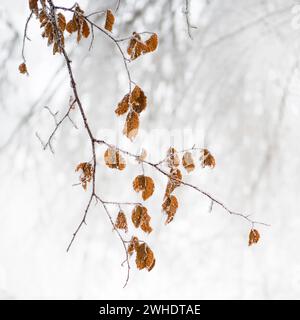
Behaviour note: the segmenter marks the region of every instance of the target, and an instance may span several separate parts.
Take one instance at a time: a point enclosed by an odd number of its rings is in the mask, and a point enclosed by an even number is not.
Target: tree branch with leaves
[[[195,158],[199,153],[201,166],[213,168],[217,165],[214,157],[208,149],[194,147],[177,152],[171,145],[163,159],[155,163],[147,160],[147,154],[145,150],[138,154],[131,153],[96,136],[91,128],[89,119],[79,94],[71,60],[65,45],[65,34],[76,35],[77,44],[84,39],[90,39],[90,50],[95,39],[94,34],[97,30],[113,42],[119,52],[123,61],[128,80],[128,91],[116,107],[115,114],[120,117],[125,116],[123,134],[133,142],[138,133],[140,124],[140,114],[147,108],[147,98],[145,93],[137,84],[133,82],[129,68],[131,62],[144,55],[155,51],[158,46],[158,35],[153,32],[133,32],[131,36],[118,39],[112,33],[115,20],[115,15],[119,7],[119,0],[115,9],[108,9],[102,12],[105,16],[104,26],[95,23],[91,18],[99,12],[85,13],[77,2],[71,7],[56,6],[52,0],[29,0],[30,15],[25,23],[22,53],[23,61],[19,67],[21,73],[28,74],[25,56],[25,43],[28,38],[27,29],[29,21],[34,17],[38,20],[43,31],[41,36],[46,39],[48,46],[52,46],[53,55],[60,54],[63,58],[68,73],[72,94],[67,111],[60,120],[57,120],[57,114],[48,109],[55,122],[55,127],[45,144],[39,137],[44,149],[49,149],[54,152],[51,142],[57,131],[68,118],[72,122],[70,115],[76,112],[80,114],[87,141],[90,143],[91,160],[82,162],[77,165],[75,171],[80,173],[79,181],[85,191],[89,190],[89,197],[81,219],[73,234],[67,249],[69,251],[79,232],[86,223],[87,217],[93,202],[101,205],[105,212],[124,249],[125,259],[122,265],[127,265],[127,274],[124,286],[128,283],[130,272],[130,257],[135,253],[136,268],[151,271],[155,264],[155,258],[153,252],[148,244],[133,234],[127,237],[129,220],[123,207],[132,207],[131,222],[136,229],[141,229],[144,233],[149,234],[153,231],[151,224],[151,216],[144,202],[150,198],[155,190],[155,182],[151,177],[144,174],[143,165],[148,166],[168,179],[162,205],[162,209],[166,216],[166,224],[170,223],[175,217],[179,204],[178,200],[174,193],[174,189],[184,186],[194,190],[211,201],[210,211],[215,203],[228,213],[246,220],[250,224],[249,245],[257,242],[260,236],[254,225],[268,225],[262,222],[255,221],[248,215],[231,210],[225,204],[195,185],[185,182],[183,178],[183,169],[189,174],[196,168]],[[127,167],[125,157],[131,157],[142,169],[142,173],[133,179],[132,186],[135,191],[141,194],[143,202],[133,202],[107,201],[97,192],[98,149],[105,146],[104,159],[105,163],[111,170],[123,170]],[[111,213],[110,206],[118,207],[118,213],[115,219]],[[71,14],[71,19],[67,22],[64,12]],[[126,52],[120,44],[127,44]]]

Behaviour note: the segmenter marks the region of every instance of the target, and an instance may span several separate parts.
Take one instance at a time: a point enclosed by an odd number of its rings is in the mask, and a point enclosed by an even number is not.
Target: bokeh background
[[[184,179],[206,190],[234,210],[252,214],[254,219],[270,223],[271,227],[258,226],[262,239],[257,245],[248,247],[249,224],[240,218],[231,216],[216,206],[209,212],[210,201],[195,191],[182,187],[176,190],[180,206],[173,222],[165,227],[161,206],[166,179],[147,167],[144,171],[156,180],[155,194],[147,202],[154,230],[152,234],[144,237],[156,254],[156,266],[151,272],[135,270],[133,259],[129,285],[123,290],[126,272],[120,265],[124,258],[123,249],[101,206],[93,206],[88,216],[87,225],[81,230],[70,252],[66,254],[66,248],[88,202],[88,192],[72,185],[78,182],[78,175],[73,171],[77,164],[90,158],[90,146],[76,110],[73,115],[78,131],[67,121],[56,135],[54,144],[55,154],[43,150],[36,133],[45,141],[55,124],[44,106],[62,114],[67,107],[70,94],[69,79],[61,57],[53,55],[40,35],[39,23],[34,19],[30,22],[25,50],[29,77],[19,74],[24,25],[29,12],[26,0],[1,0],[0,7],[0,283],[0,299],[63,299],[295,299],[300,299],[300,207],[298,198],[300,189],[299,130],[300,76],[299,71],[300,35],[299,2],[287,0],[190,0],[190,22],[198,29],[191,29],[193,40],[188,36],[184,0],[121,0],[114,30],[115,37],[129,36],[132,31],[153,31],[158,33],[161,42],[157,52],[141,57],[129,65],[132,77],[144,90],[148,97],[148,107],[141,118],[141,127],[148,139],[144,146],[143,134],[132,143],[120,135],[119,146],[135,152],[142,146],[151,154],[161,158],[169,143],[170,131],[189,132],[183,147],[206,146],[216,157],[217,165],[214,170],[198,168],[193,174],[185,175]],[[92,50],[88,51],[89,41],[82,41],[78,46],[72,36],[65,42],[71,56],[79,90],[93,129],[100,135],[108,129],[120,134],[124,120],[115,117],[113,109],[126,92],[128,85],[122,60],[114,44],[101,33],[96,32]],[[140,167],[131,162],[123,172],[114,172],[101,164],[104,149],[99,147],[98,191],[107,200],[140,201],[131,186],[133,177],[140,173]],[[81,0],[80,4],[87,13],[116,6],[114,1]],[[152,142],[150,133],[154,130],[166,132],[156,144]],[[56,0],[56,4],[71,6],[73,1]],[[103,16],[94,16],[95,22],[103,24]],[[110,207],[112,216],[116,216],[118,208]],[[181,149],[182,143],[174,140],[175,147]],[[108,132],[108,142],[114,140]],[[124,208],[129,216],[129,208]]]

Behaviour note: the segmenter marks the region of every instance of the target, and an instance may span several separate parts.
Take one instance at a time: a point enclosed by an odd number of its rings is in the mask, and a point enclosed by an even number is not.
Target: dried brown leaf
[[[128,111],[129,107],[129,94],[126,94],[121,101],[122,102],[119,102],[117,107],[115,111],[115,113],[119,116],[124,114]]]
[[[132,237],[127,249],[128,254],[131,256],[136,249],[137,249],[139,245],[139,241],[137,237],[135,236]]]
[[[147,39],[145,43],[147,47],[147,52],[151,52],[156,50],[158,45],[158,37],[156,33],[155,33],[153,34],[152,34],[148,40]]]
[[[211,168],[214,168],[216,164],[215,159],[210,152],[206,149],[204,149],[200,158],[201,163],[203,168],[207,166]]]
[[[146,96],[140,87],[136,86],[135,87],[132,92],[130,98],[130,102],[134,111],[138,113],[140,113],[146,108],[147,104],[147,98]]]
[[[133,187],[136,192],[142,191],[142,197],[144,201],[148,199],[153,194],[155,187],[153,179],[150,177],[142,175],[140,175],[136,177],[133,182]]]
[[[126,165],[124,158],[120,155],[119,151],[113,148],[109,148],[105,151],[104,158],[105,162],[108,167],[112,169],[116,169],[121,170],[125,169]]]
[[[90,34],[90,29],[88,23],[87,24],[86,20],[83,20],[82,25],[82,33],[83,37],[88,38]]]
[[[136,265],[139,270],[146,268],[150,272],[153,268],[155,264],[155,260],[153,252],[150,248],[146,243],[143,243],[139,245],[136,250]]]
[[[184,167],[188,173],[194,170],[195,168],[195,166],[192,154],[191,152],[185,152],[182,159],[182,163]]]
[[[175,148],[171,147],[170,147],[167,152],[167,165],[171,168],[172,168],[176,167],[180,165],[180,161],[179,157]]]
[[[106,13],[105,29],[111,32],[112,32],[113,27],[115,20],[115,18],[111,10],[107,10]]]
[[[84,188],[85,191],[87,188],[87,183],[91,182],[93,175],[94,172],[93,167],[90,163],[85,162],[83,163],[78,164],[75,170],[76,172],[80,170],[81,170],[81,174],[79,178],[83,188]]]
[[[20,64],[18,68],[20,73],[23,74],[28,74],[27,69],[27,67],[25,63],[24,62]]]
[[[123,131],[123,134],[127,136],[130,140],[133,140],[136,136],[138,132],[139,126],[139,114],[134,111],[130,111],[127,115],[126,120]]]
[[[57,16],[57,18],[58,26],[61,32],[64,32],[66,28],[66,21],[65,17],[62,13],[58,13]]]
[[[132,220],[133,224],[136,228],[140,228],[139,227],[145,232],[150,233],[152,232],[152,227],[151,229],[150,222],[151,218],[148,212],[147,208],[141,205],[136,205],[133,210],[132,213]]]
[[[118,229],[125,230],[123,231],[128,232],[128,226],[126,217],[125,213],[121,210],[119,212],[115,223],[115,227]]]
[[[252,244],[256,244],[259,240],[260,239],[260,235],[258,231],[255,229],[251,229],[249,235],[249,240],[248,245],[251,246]]]
[[[162,205],[163,210],[167,215],[167,219],[165,223],[167,224],[171,222],[173,219],[177,210],[178,206],[178,201],[176,197],[172,195],[169,195],[164,201]]]
[[[75,19],[73,19],[69,21],[66,26],[66,30],[70,33],[76,32],[77,30],[77,24]]]

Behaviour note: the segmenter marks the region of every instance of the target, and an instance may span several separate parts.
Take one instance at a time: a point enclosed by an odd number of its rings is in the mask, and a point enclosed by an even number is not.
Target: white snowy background
[[[74,169],[79,162],[90,160],[90,146],[78,115],[73,117],[79,129],[66,122],[55,137],[55,154],[43,150],[35,132],[46,140],[54,125],[53,120],[44,107],[63,113],[67,106],[70,94],[69,79],[61,56],[54,56],[40,35],[39,23],[33,19],[29,26],[30,42],[26,42],[26,54],[29,77],[18,74],[24,25],[29,12],[26,0],[0,0],[0,269],[0,299],[7,299],[66,299],[300,299],[300,210],[299,199],[300,185],[299,130],[300,76],[299,70],[300,36],[299,2],[286,0],[190,0],[190,22],[198,28],[191,30],[193,39],[189,39],[184,11],[185,0],[121,0],[114,30],[115,37],[129,36],[132,31],[153,31],[158,33],[161,42],[156,52],[141,57],[129,65],[132,77],[144,90],[148,97],[148,106],[141,118],[141,135],[132,143],[120,135],[119,146],[135,152],[142,146],[155,158],[162,158],[170,143],[169,132],[187,132],[187,139],[174,140],[175,148],[205,146],[216,156],[216,169],[198,169],[183,179],[206,190],[234,210],[252,214],[252,218],[269,223],[271,227],[257,226],[262,238],[257,245],[248,247],[248,235],[251,225],[244,220],[230,215],[216,205],[209,214],[210,201],[187,187],[178,188],[179,209],[173,222],[165,226],[161,206],[166,179],[146,166],[144,171],[156,181],[155,194],[145,203],[152,216],[153,233],[144,237],[156,255],[156,266],[151,272],[135,270],[134,259],[127,288],[122,289],[126,276],[126,269],[120,265],[124,258],[123,248],[101,207],[93,205],[86,222],[68,254],[66,248],[81,218],[88,199],[88,192],[72,185],[79,181]],[[74,38],[68,39],[66,45],[71,54],[79,90],[93,129],[100,135],[108,129],[120,134],[124,120],[115,116],[114,109],[127,90],[127,81],[122,59],[113,43],[97,31],[92,51],[88,51],[89,40],[76,47]],[[109,170],[102,163],[104,147],[98,149],[99,167],[97,176],[99,193],[107,200],[126,201],[139,201],[140,197],[131,189],[132,179],[141,171],[140,167],[131,162],[123,172]],[[79,1],[87,12],[114,7],[114,1]],[[152,142],[153,132],[163,132],[158,142]],[[73,1],[56,0],[57,4],[71,6]],[[119,209],[111,207],[111,213],[114,217]],[[110,130],[106,139],[113,142]],[[130,208],[124,208],[129,217]],[[101,24],[103,17],[95,20]]]

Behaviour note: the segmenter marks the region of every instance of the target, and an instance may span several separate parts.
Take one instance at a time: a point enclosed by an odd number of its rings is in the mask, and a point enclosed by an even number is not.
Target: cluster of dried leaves
[[[76,32],[77,34],[77,42],[79,43],[82,38],[82,37],[87,38],[89,37],[90,33],[90,28],[84,16],[84,11],[80,8],[78,4],[77,4],[74,11],[72,19],[65,25],[65,30],[71,34]]]
[[[147,98],[143,91],[139,86],[135,86],[135,87],[130,94],[126,94],[123,98],[118,104],[117,108],[115,109],[115,113],[119,116],[127,113],[126,119],[124,127],[123,132],[131,141],[137,136],[139,127],[139,117],[140,113],[146,109],[147,103]]]
[[[156,33],[153,33],[146,41],[142,41],[141,36],[141,35],[135,32],[133,32],[133,34],[129,43],[127,50],[128,55],[129,55],[131,60],[134,60],[140,56],[147,53],[152,52],[156,50],[158,46],[158,37]]]
[[[128,247],[128,254],[131,256],[135,251],[136,255],[136,260],[135,260],[137,268],[141,270],[142,269],[146,269],[150,272],[152,270],[155,264],[155,259],[154,254],[150,247],[144,242],[140,243],[139,239],[136,237],[132,237],[132,238]]]

